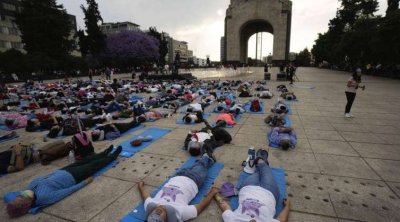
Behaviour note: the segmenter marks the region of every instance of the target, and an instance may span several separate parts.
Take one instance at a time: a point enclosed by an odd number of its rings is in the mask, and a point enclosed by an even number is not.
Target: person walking
[[[347,100],[347,103],[345,109],[345,116],[346,118],[350,118],[355,117],[350,113],[352,106],[352,105],[356,96],[356,91],[357,93],[358,88],[363,88],[361,89],[365,90],[365,86],[362,86],[360,85],[361,81],[361,70],[362,69],[358,68],[355,73],[354,72],[347,82],[347,86],[345,92]]]

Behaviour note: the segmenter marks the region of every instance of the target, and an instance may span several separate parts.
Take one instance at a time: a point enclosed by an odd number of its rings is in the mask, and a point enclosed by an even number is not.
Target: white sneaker
[[[348,113],[352,119],[353,117],[355,116],[350,113]]]
[[[351,114],[347,113],[345,114],[345,118],[352,118]]]

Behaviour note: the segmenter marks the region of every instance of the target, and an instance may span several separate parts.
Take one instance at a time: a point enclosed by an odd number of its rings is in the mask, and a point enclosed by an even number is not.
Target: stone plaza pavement
[[[266,138],[269,128],[262,119],[267,115],[256,115],[244,114],[237,126],[229,130],[233,137],[232,144],[220,147],[215,152],[217,159],[226,165],[215,182],[217,186],[227,181],[235,183],[242,168],[241,163],[246,157],[247,149],[251,146],[268,149],[270,154],[270,164],[275,167],[282,167],[286,170],[287,194],[292,204],[289,221],[322,222],[375,221],[400,221],[400,103],[400,81],[370,76],[362,77],[367,89],[358,93],[353,108],[354,119],[344,119],[345,96],[343,92],[350,73],[311,68],[298,68],[297,75],[301,81],[291,88],[300,100],[292,105],[293,113],[290,117],[298,136],[298,145],[295,150],[286,152],[269,148]],[[13,221],[33,221],[118,221],[140,202],[140,197],[137,187],[137,181],[144,180],[149,191],[163,182],[189,157],[181,148],[185,137],[190,129],[198,129],[202,126],[193,126],[177,125],[174,120],[182,115],[178,114],[169,119],[164,119],[145,125],[173,129],[170,133],[130,159],[120,159],[119,165],[97,178],[90,184],[58,203],[46,208],[36,216],[28,215]],[[6,192],[21,189],[37,176],[46,174],[68,164],[67,157],[47,166],[35,165],[27,167],[24,171],[0,177],[0,196]],[[221,212],[213,201],[210,206],[194,221],[221,221]],[[29,133],[19,130],[21,142],[43,143],[43,135],[38,133]],[[239,77],[243,79],[261,79],[263,74],[261,68],[253,70],[255,74]],[[282,82],[275,82],[277,70],[272,68],[272,80],[268,83],[271,90],[276,92],[276,86]],[[96,151],[103,151],[111,142],[94,142]],[[4,209],[5,204],[1,202],[0,221],[9,221]],[[141,132],[141,130],[112,142],[117,144]],[[268,111],[277,98],[266,100],[265,107]],[[5,149],[16,141],[0,144],[0,151]],[[315,89],[307,89],[307,86],[315,86]]]

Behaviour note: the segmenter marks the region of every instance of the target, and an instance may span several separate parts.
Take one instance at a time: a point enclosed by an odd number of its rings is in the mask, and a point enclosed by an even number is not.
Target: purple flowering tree
[[[106,49],[108,56],[123,59],[140,61],[157,60],[160,58],[159,52],[159,47],[160,43],[157,39],[143,32],[139,31],[124,31],[119,33],[108,35],[106,41]]]

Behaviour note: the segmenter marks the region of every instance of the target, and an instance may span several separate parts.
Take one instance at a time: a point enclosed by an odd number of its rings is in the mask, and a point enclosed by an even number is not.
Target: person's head
[[[91,133],[92,140],[94,141],[98,141],[100,137],[100,132],[101,134],[100,130],[93,130]]]
[[[217,120],[216,125],[220,127],[225,127],[227,124],[228,123],[224,120]]]
[[[192,142],[189,142],[188,146],[188,150],[191,156],[199,156],[201,153],[201,145],[200,143],[195,141],[190,141]]]
[[[57,124],[57,126],[53,126],[50,130],[48,134],[48,137],[52,138],[56,138],[57,137],[59,132],[60,132],[60,128]]]
[[[283,150],[288,150],[290,146],[290,141],[286,139],[282,139],[280,142],[280,146],[281,146]]]
[[[184,118],[185,123],[190,124],[192,122],[192,118],[189,116],[188,116]]]
[[[187,108],[187,112],[193,112],[193,107],[188,106],[190,107]]]
[[[223,109],[223,107],[222,106],[218,106],[217,109],[220,113]]]
[[[117,83],[118,80],[115,78],[113,80],[114,83]]]
[[[7,213],[11,218],[15,218],[24,215],[28,213],[34,202],[34,195],[33,191],[29,190],[27,190],[22,192],[21,191],[21,195],[17,196],[13,201],[7,204]]]
[[[178,221],[175,208],[169,205],[158,205],[154,203],[149,203],[146,209],[146,217],[148,222],[169,222]],[[167,193],[170,190],[166,190]]]
[[[139,116],[137,119],[138,122],[142,123],[146,122],[146,118],[143,116]]]

